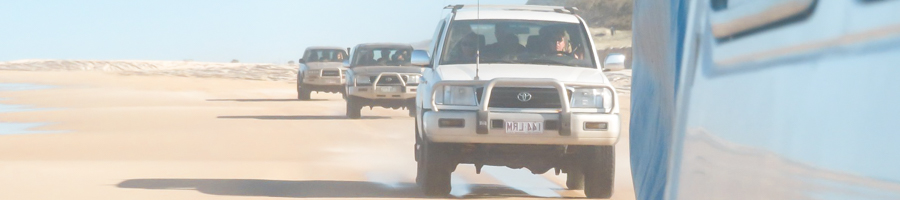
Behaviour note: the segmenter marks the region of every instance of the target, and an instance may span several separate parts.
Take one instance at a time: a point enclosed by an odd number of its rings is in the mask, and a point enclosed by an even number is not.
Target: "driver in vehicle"
[[[410,63],[409,56],[409,52],[405,50],[404,50],[396,52],[392,57],[392,61],[391,64],[394,65],[407,65]]]
[[[345,60],[344,58],[344,54],[342,53],[338,53],[340,52],[336,53],[336,56],[335,61],[338,62]]]
[[[453,63],[462,64],[470,64],[476,62],[476,57],[478,42],[478,35],[474,33],[469,33],[461,38],[454,49],[455,51],[451,52],[450,57],[448,61]]]
[[[544,54],[548,56],[567,57],[573,57],[576,59],[581,59],[582,56],[576,53],[572,48],[570,44],[568,35],[564,29],[550,29],[546,38],[545,44],[548,44],[549,51]]]

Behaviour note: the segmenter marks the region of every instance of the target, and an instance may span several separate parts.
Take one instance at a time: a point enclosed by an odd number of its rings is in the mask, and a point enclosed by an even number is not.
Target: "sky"
[[[108,60],[189,60],[209,62],[229,62],[234,59],[244,62],[265,63],[285,63],[299,58],[306,47],[319,45],[349,47],[360,43],[375,42],[413,43],[429,39],[432,35],[438,21],[448,12],[441,8],[450,4],[475,4],[476,0],[303,0],[107,0],[43,0],[25,1],[3,0],[0,4],[0,62],[27,59]],[[527,0],[482,0],[480,4],[524,4]]]

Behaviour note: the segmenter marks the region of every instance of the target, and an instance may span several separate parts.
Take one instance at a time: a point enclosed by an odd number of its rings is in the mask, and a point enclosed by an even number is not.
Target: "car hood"
[[[425,69],[421,67],[409,66],[364,66],[360,67],[354,67],[351,69],[354,74],[361,75],[365,74],[366,75],[376,75],[384,72],[405,73],[421,73]]]
[[[308,68],[312,70],[316,70],[328,68],[344,68],[342,62],[310,62],[312,63],[307,63],[305,64]]]
[[[496,78],[552,78],[564,82],[575,82],[598,83],[608,84],[608,80],[600,69],[564,66],[542,65],[501,64],[480,64],[478,76],[482,80],[488,80]],[[438,70],[442,80],[474,80],[475,74],[475,64],[466,64],[464,65],[447,65],[439,66]]]

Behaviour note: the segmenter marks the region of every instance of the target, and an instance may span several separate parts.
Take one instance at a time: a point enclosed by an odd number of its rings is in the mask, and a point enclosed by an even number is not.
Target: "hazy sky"
[[[63,0],[23,1],[5,0],[0,2],[0,62],[24,59],[156,60],[180,60],[191,59],[197,61],[226,62],[237,59],[243,62],[283,63],[299,58],[306,46],[329,45],[348,47],[365,42],[395,42],[410,43],[428,39],[432,35],[437,22],[447,12],[442,9],[447,4],[475,4],[476,0],[391,0],[387,1],[359,0],[129,0]],[[524,4],[525,0],[482,0],[481,4]]]

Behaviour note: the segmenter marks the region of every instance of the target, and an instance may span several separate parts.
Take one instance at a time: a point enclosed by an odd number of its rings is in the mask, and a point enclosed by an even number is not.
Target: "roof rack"
[[[511,10],[517,10],[538,11],[553,12],[562,13],[575,14],[579,10],[575,7],[549,6],[527,5],[467,5],[459,4],[457,5],[449,5],[443,8],[446,9],[452,9],[451,13],[456,13],[457,10],[464,9],[472,9],[479,8],[488,9]]]

